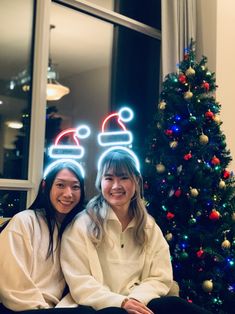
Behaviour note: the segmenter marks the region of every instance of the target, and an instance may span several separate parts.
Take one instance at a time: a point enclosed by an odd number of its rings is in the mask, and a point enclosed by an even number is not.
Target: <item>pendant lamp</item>
[[[56,71],[55,66],[52,61],[50,53],[50,50],[49,53],[49,62],[47,76],[47,95],[46,97],[47,101],[55,101],[60,99],[64,96],[70,92],[70,89],[67,87],[61,84],[57,81],[58,77],[58,73]],[[54,25],[50,25],[50,38],[51,36],[51,30],[55,28],[55,26]]]

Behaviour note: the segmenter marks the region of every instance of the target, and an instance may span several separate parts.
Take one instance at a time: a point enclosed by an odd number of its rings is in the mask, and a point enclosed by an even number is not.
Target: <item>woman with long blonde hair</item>
[[[65,232],[61,246],[61,263],[63,272],[73,298],[78,304],[89,306],[96,310],[113,307],[113,314],[126,312],[139,314],[184,313],[209,313],[194,305],[192,305],[178,297],[166,297],[172,285],[173,279],[169,247],[160,229],[152,217],[147,213],[143,199],[142,178],[134,157],[126,150],[120,148],[106,153],[99,165],[96,182],[96,187],[99,193],[88,204],[85,211],[79,214],[74,222]]]

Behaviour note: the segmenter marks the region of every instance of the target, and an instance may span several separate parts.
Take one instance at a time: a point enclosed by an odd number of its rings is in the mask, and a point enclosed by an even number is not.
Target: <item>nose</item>
[[[120,180],[119,179],[115,179],[113,182],[113,188],[119,188],[120,186]]]
[[[69,186],[64,189],[64,193],[63,193],[65,197],[71,197],[72,195],[72,190]]]

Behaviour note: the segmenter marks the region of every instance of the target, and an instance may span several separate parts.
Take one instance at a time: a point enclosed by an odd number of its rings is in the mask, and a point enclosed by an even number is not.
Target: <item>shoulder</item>
[[[77,230],[78,231],[86,231],[88,226],[90,222],[90,218],[87,213],[86,210],[83,210],[83,211],[77,214],[72,222],[67,228],[65,232],[67,233],[73,231]]]
[[[166,242],[161,229],[160,228],[157,224],[152,216],[148,215],[147,220],[146,227],[145,229],[148,236],[150,240],[150,241],[155,242],[155,241],[160,243],[161,242],[165,243]]]
[[[152,216],[148,214],[147,215],[146,227],[144,228],[149,229],[157,229],[159,228],[156,222]]]
[[[40,212],[37,216],[36,213],[32,210],[26,210],[22,211],[13,216],[4,230],[16,232],[22,233],[21,232],[29,231],[35,229],[35,225],[39,225],[40,223],[44,221],[44,217]]]

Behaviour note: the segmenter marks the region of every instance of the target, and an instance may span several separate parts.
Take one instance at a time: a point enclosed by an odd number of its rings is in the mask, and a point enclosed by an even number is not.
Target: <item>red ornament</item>
[[[185,159],[183,160],[188,160],[192,158],[192,154],[190,153],[186,154],[185,154],[183,158]]]
[[[166,217],[167,217],[168,220],[170,220],[174,218],[175,216],[173,213],[169,212],[168,212]]]
[[[175,191],[174,195],[177,197],[181,197],[180,196],[182,193],[181,189],[179,188]]]
[[[189,58],[189,54],[185,53],[187,54],[184,54],[184,60],[188,60]]]
[[[186,76],[183,74],[179,74],[179,75],[178,79],[180,83],[185,84],[187,80]]]
[[[165,134],[169,136],[170,136],[174,133],[173,132],[171,129],[167,129],[166,131],[165,129]]]
[[[222,175],[224,179],[228,179],[230,176],[230,172],[229,171],[225,169],[226,170],[224,170]]]
[[[213,209],[210,214],[209,217],[209,219],[213,221],[217,221],[220,217],[220,214],[217,210]]]
[[[211,160],[211,163],[216,166],[217,165],[221,164],[220,163],[219,157],[218,159],[215,155]]]
[[[210,87],[209,83],[205,81],[204,80],[202,86],[206,91],[207,92],[208,92]]]
[[[205,113],[205,117],[209,119],[213,119],[214,117],[214,113],[209,110]]]
[[[201,248],[196,252],[198,258],[203,258],[205,254],[204,250]]]

